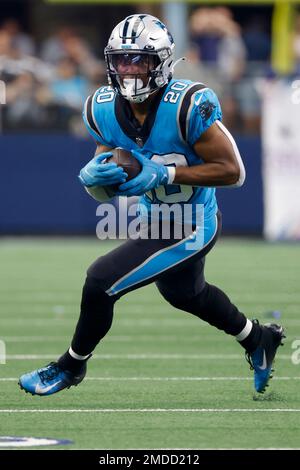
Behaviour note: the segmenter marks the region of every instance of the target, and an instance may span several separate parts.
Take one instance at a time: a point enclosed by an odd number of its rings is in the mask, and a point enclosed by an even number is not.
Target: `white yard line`
[[[111,408],[95,409],[82,409],[77,409],[0,409],[0,413],[250,413],[254,412],[263,413],[275,413],[300,412],[300,408],[228,408],[169,408],[139,408],[135,409],[133,408],[115,409]]]

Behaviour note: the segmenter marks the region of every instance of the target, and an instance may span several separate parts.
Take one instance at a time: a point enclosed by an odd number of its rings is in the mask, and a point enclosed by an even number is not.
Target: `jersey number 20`
[[[169,204],[174,203],[186,202],[190,200],[194,193],[192,186],[182,185],[173,185],[161,186],[153,191],[154,194],[151,191],[146,193],[149,198],[154,202],[154,195],[158,202],[164,202]],[[186,157],[182,154],[174,153],[169,154],[161,155],[153,155],[151,159],[157,163],[162,164],[166,166],[187,166],[187,162]]]

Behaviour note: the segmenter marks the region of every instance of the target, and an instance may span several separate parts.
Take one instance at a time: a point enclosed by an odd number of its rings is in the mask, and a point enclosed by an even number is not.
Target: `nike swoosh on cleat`
[[[264,349],[263,357],[263,361],[261,366],[257,366],[262,370],[263,370],[267,368],[267,363],[265,350]]]
[[[44,394],[51,390],[52,389],[61,382],[60,380],[55,383],[47,387],[42,388],[39,384],[36,385],[35,392],[37,394]]]

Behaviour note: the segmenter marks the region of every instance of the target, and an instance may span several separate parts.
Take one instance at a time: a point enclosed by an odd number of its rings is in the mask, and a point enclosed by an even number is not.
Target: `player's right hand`
[[[107,186],[111,185],[118,184],[125,182],[128,175],[125,171],[114,162],[106,163],[105,162],[106,159],[112,156],[112,152],[107,152],[96,155],[89,163],[82,168],[78,176],[79,179],[82,184],[87,187],[96,186]]]

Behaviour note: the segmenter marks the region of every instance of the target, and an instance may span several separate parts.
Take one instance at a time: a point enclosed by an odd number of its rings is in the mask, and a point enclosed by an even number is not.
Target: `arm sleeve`
[[[196,141],[200,138],[201,134],[207,130],[215,121],[222,119],[222,113],[220,104],[218,99],[215,93],[212,89],[206,88],[205,90],[196,92],[192,98],[191,109],[189,119],[187,139],[188,143],[193,146]]]
[[[89,133],[93,138],[97,144],[105,145],[109,147],[110,146],[105,140],[101,132],[100,126],[98,121],[95,116],[94,109],[94,100],[95,94],[88,97],[85,103],[83,111],[83,120],[87,129]]]

